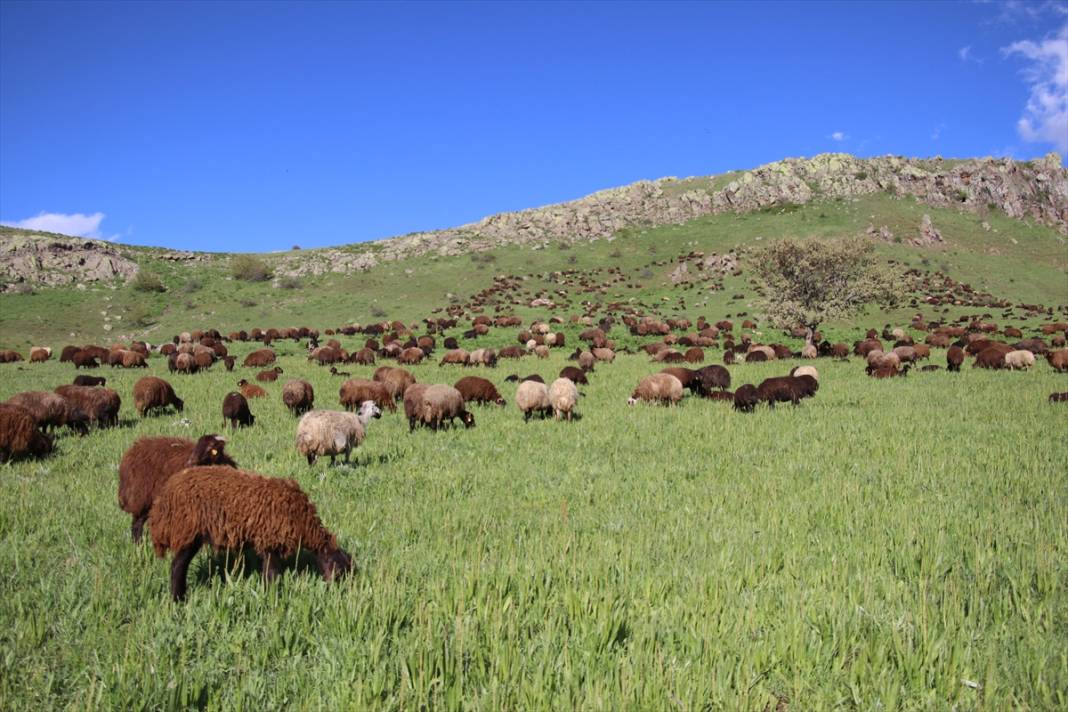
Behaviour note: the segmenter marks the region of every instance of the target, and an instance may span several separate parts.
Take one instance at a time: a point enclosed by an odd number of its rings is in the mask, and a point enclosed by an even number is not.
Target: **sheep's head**
[[[342,549],[338,548],[324,552],[320,552],[317,556],[317,563],[324,581],[329,583],[350,571],[352,567],[352,559],[350,555]]]
[[[473,414],[467,411],[462,411],[460,417],[466,428],[471,428],[475,426],[475,419]]]
[[[197,466],[222,465],[236,467],[236,462],[231,459],[224,450],[226,439],[218,435],[210,434],[199,438],[186,464],[190,467]]]
[[[634,406],[638,401],[637,397],[632,396],[627,400],[627,404],[630,406]]]
[[[358,414],[360,418],[364,423],[368,422],[372,417],[377,419],[381,417],[381,409],[376,405],[374,401],[368,400],[362,402]]]
[[[495,401],[496,404],[500,406],[506,406],[507,402],[506,401],[503,397],[498,397]]]

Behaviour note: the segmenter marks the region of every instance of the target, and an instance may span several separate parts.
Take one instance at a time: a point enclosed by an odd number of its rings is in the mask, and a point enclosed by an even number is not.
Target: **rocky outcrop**
[[[139,268],[136,262],[124,256],[108,242],[56,236],[39,237],[5,229],[0,234],[0,281],[4,291],[17,291],[24,285],[37,286],[55,286],[94,282],[124,281],[135,275]]]
[[[941,234],[933,225],[929,215],[924,214],[922,218],[918,236],[908,242],[915,246],[928,247],[941,244],[945,241]]]

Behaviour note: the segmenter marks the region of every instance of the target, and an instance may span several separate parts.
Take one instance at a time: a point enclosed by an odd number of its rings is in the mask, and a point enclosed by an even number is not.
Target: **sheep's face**
[[[360,409],[359,414],[365,421],[371,418],[377,419],[381,417],[381,409],[372,401],[363,401]]]
[[[350,571],[352,567],[352,560],[350,554],[339,548],[332,551],[318,554],[317,559],[317,563],[324,581],[329,583]]]
[[[464,411],[461,416],[461,419],[465,426],[465,428],[471,428],[475,426],[475,419],[473,414],[469,412]]]
[[[496,399],[495,403],[500,406],[506,406],[507,402],[506,401],[503,397],[500,397]]]
[[[633,406],[638,402],[638,398],[631,396],[627,401],[628,406]]]

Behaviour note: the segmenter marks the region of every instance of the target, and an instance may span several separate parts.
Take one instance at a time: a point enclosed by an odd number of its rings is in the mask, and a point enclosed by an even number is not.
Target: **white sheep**
[[[548,394],[554,415],[554,419],[558,420],[563,416],[570,422],[572,419],[573,411],[579,396],[576,385],[570,379],[561,377],[555,380],[548,389]]]
[[[353,447],[357,447],[364,440],[368,423],[373,418],[381,418],[381,411],[373,401],[363,401],[357,414],[341,411],[313,410],[304,414],[298,424],[296,438],[296,449],[307,458],[309,465],[313,465],[317,457],[329,455],[333,465],[337,455],[344,454],[346,464],[350,459],[350,454]]]
[[[1015,350],[1006,354],[1004,358],[1005,366],[1011,370],[1021,369],[1026,370],[1033,366],[1036,360],[1034,355],[1031,351],[1025,350]]]
[[[551,411],[552,407],[547,386],[543,383],[532,381],[523,381],[518,385],[516,396],[516,404],[523,414],[525,423],[529,419],[532,413],[538,412],[544,415]]]

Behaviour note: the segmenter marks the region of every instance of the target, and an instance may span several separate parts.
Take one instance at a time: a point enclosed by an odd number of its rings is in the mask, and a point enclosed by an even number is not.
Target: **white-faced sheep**
[[[516,404],[524,416],[525,423],[533,413],[540,413],[543,418],[552,411],[552,407],[547,386],[543,383],[532,381],[523,381],[518,385],[516,396]]]
[[[351,450],[364,440],[368,423],[373,418],[381,418],[381,411],[373,401],[363,401],[357,414],[340,411],[313,410],[304,414],[298,424],[296,438],[296,447],[299,453],[307,458],[308,464],[312,465],[319,456],[330,456],[332,465],[336,462],[336,456],[343,454],[347,464],[350,460]]]
[[[683,397],[683,387],[681,381],[673,375],[664,373],[658,373],[643,377],[628,400],[628,405],[633,405],[640,401],[677,405]]]
[[[1012,370],[1026,370],[1034,366],[1036,360],[1034,353],[1028,350],[1017,350],[1009,352],[1005,355],[1004,360],[1005,366]]]
[[[563,417],[570,422],[573,416],[574,408],[578,400],[579,394],[575,383],[569,379],[561,377],[553,381],[548,390],[548,394],[553,411],[554,419],[558,420]]]

